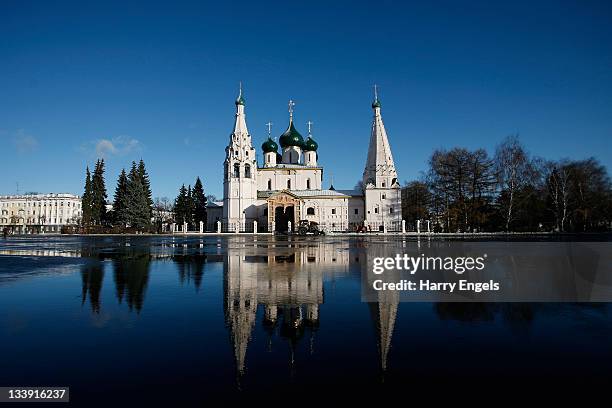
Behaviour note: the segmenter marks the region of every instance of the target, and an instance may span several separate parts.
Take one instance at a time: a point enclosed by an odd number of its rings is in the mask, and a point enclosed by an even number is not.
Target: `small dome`
[[[372,108],[380,108],[381,106],[381,104],[379,100],[377,99],[375,99],[372,104]]]
[[[303,148],[304,151],[317,151],[318,147],[318,145],[316,141],[315,141],[310,135],[304,143]]]
[[[263,143],[261,147],[265,154],[266,153],[277,152],[278,150],[278,146],[276,142],[269,137],[268,138],[264,143]]]
[[[245,105],[245,101],[241,91],[238,97],[235,102],[236,105]]]
[[[280,136],[279,140],[280,144],[283,148],[292,146],[303,147],[304,143],[303,137],[301,135],[295,128],[292,121],[291,121],[288,129]]]

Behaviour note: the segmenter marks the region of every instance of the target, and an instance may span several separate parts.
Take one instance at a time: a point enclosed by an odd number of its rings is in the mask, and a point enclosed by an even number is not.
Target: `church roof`
[[[360,190],[356,190],[352,189],[354,190],[337,190],[335,191],[346,195],[355,197],[359,197],[364,195],[362,191]]]
[[[247,128],[245,115],[244,108],[244,100],[242,92],[242,86],[240,86],[239,96],[236,100],[236,111],[234,127],[232,134],[237,136],[240,135],[248,135],[249,133]]]
[[[290,120],[289,126],[285,132],[280,136],[279,140],[281,147],[286,148],[284,147],[295,146],[301,147],[305,144],[302,136],[296,129],[293,123],[293,120]]]
[[[382,173],[393,178],[397,178],[397,173],[395,167],[390,145],[382,118],[380,104],[377,93],[374,102],[372,106],[374,110],[374,116],[372,124],[369,146],[366,164],[363,175],[363,180],[364,184],[373,183],[376,179],[377,173]]]
[[[268,138],[261,146],[264,153],[277,152],[278,150],[278,146],[276,142],[269,137]]]
[[[275,166],[271,167],[261,167],[257,169],[262,170],[273,170],[278,168],[295,169],[306,169],[310,170],[318,168],[322,168],[320,167],[307,166],[304,164],[295,164],[277,163]]]
[[[316,141],[310,136],[309,136],[304,143],[303,147],[304,151],[317,151],[318,147],[318,145]]]
[[[334,190],[325,189],[323,190],[288,190],[266,191],[258,191],[258,198],[262,199],[266,199],[272,195],[283,192],[302,198],[313,197],[343,198],[344,197],[348,198],[350,195]]]

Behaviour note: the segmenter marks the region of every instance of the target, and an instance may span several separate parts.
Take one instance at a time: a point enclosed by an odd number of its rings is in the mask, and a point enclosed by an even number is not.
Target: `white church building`
[[[224,187],[222,208],[216,208],[215,212],[222,213],[221,220],[224,231],[252,231],[256,225],[259,232],[280,232],[295,231],[300,220],[316,221],[325,231],[354,231],[361,227],[371,231],[401,231],[401,201],[400,186],[390,146],[381,115],[381,104],[376,93],[372,104],[373,116],[369,146],[362,179],[363,189],[343,190],[323,187],[323,167],[321,163],[317,143],[311,134],[311,123],[308,121],[308,135],[305,140],[296,128],[294,120],[294,103],[289,101],[289,125],[276,143],[271,137],[268,123],[268,137],[261,146],[263,153],[263,163],[258,163],[252,137],[247,128],[245,112],[245,100],[241,91],[235,102],[236,108],[234,128],[227,147],[224,164]],[[209,220],[215,216],[209,213]]]

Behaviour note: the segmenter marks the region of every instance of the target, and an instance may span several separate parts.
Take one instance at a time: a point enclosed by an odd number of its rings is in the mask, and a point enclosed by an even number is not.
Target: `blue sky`
[[[266,135],[265,123],[272,120],[274,137],[280,135],[288,125],[287,101],[294,98],[297,128],[306,135],[305,121],[313,120],[313,137],[318,141],[320,162],[325,166],[326,186],[332,174],[336,188],[350,188],[360,179],[366,157],[371,118],[372,83],[379,84],[384,118],[401,181],[418,178],[434,148],[460,146],[492,150],[503,137],[517,132],[531,153],[551,159],[595,157],[612,169],[612,7],[609,2],[571,1],[494,2],[482,1],[401,3],[397,2],[265,2],[216,2],[118,3],[1,1],[0,6],[0,194],[29,191],[82,193],[84,167],[103,154],[107,161],[107,186],[111,196],[119,170],[142,157],[147,162],[155,196],[174,197],[181,183],[192,183],[197,175],[202,178],[207,192],[222,196],[222,163],[233,121],[238,81],[244,81],[247,123],[258,150]]]

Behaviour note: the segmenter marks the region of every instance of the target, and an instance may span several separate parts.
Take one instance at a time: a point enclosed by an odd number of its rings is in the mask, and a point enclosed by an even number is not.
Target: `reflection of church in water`
[[[366,262],[363,252],[348,250],[345,243],[322,241],[295,243],[284,241],[278,246],[269,245],[250,254],[242,251],[229,252],[224,262],[224,303],[226,322],[229,328],[236,368],[239,375],[245,374],[247,352],[257,320],[258,305],[263,309],[261,323],[270,336],[275,333],[288,340],[291,350],[289,365],[293,365],[295,347],[301,341],[309,341],[312,349],[321,316],[320,308],[324,301],[324,282],[332,282],[335,278],[348,277],[351,270]],[[371,315],[377,332],[381,369],[385,371],[397,310],[398,302],[394,300],[391,304],[384,300],[370,304]]]
[[[372,255],[372,247],[363,248],[358,240],[349,245],[343,240],[297,240],[266,237],[259,242],[248,236],[236,236],[226,242],[228,248],[217,247],[217,251],[208,252],[202,242],[167,242],[158,252],[152,253],[147,245],[127,247],[115,253],[102,254],[95,248],[83,248],[77,256],[82,256],[87,260],[81,268],[82,303],[89,302],[93,313],[100,314],[102,299],[101,294],[105,273],[110,273],[115,287],[114,294],[119,304],[125,303],[130,310],[140,313],[144,305],[152,262],[170,260],[175,264],[180,284],[192,284],[198,292],[208,264],[223,263],[223,307],[237,373],[240,377],[246,371],[248,349],[258,323],[269,336],[270,344],[275,336],[287,342],[291,352],[288,363],[293,370],[296,349],[305,343],[311,353],[314,349],[319,323],[326,318],[320,310],[325,301],[325,287],[333,286],[336,280],[353,279],[367,263],[366,257]],[[386,370],[399,301],[393,294],[380,294],[378,301],[369,304],[370,314],[375,329],[381,370]]]

